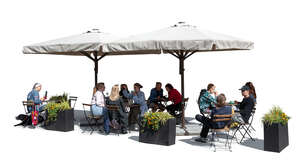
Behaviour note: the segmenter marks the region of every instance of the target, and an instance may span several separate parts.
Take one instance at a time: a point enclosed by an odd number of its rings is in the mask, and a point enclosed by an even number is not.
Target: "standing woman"
[[[118,85],[114,85],[112,88],[111,93],[107,101],[107,104],[110,105],[115,105],[119,107],[117,113],[113,113],[116,111],[111,111],[113,112],[108,114],[110,114],[113,121],[115,121],[114,120],[120,123],[121,127],[121,133],[123,134],[127,134],[128,117],[126,112],[125,111],[124,103],[122,99],[119,94],[119,87]],[[115,122],[111,122],[113,123]]]
[[[104,83],[98,83],[94,89],[93,93],[92,102],[91,100],[92,107],[91,105],[91,110],[94,116],[99,116],[103,115],[104,117],[104,130],[106,134],[108,134],[110,133],[109,122],[108,112],[105,106],[105,98],[104,93],[105,87]]]
[[[246,82],[248,83],[244,84],[250,88],[249,93],[250,93],[250,97],[253,99],[255,104],[256,104],[256,97],[257,99],[255,88],[252,82]]]

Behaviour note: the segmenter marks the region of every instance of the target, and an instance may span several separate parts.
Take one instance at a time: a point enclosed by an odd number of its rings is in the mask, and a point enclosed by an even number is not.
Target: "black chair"
[[[92,105],[90,104],[83,103],[82,106],[83,104],[84,114],[85,118],[88,123],[88,125],[91,129],[92,130],[90,134],[92,134],[94,132],[95,128],[99,128],[100,131],[100,126],[101,126],[104,124],[100,122],[101,118],[102,120],[103,118],[102,114],[101,116],[95,116],[92,111],[91,108]],[[86,109],[86,107],[89,107],[89,110]]]
[[[214,123],[219,122],[228,122],[226,126],[224,128],[218,129],[214,129],[216,128],[211,129],[212,134],[211,145],[212,146],[214,147],[214,152],[216,152],[215,137],[217,137],[218,142],[219,140],[219,138],[218,133],[222,133],[225,134],[226,138],[225,147],[225,149],[229,148],[228,149],[231,153],[231,147],[232,139],[229,143],[230,130],[230,126],[232,119],[232,115],[230,114],[226,115],[214,115],[212,119],[212,120]]]
[[[69,102],[70,108],[71,106],[74,110],[78,97],[74,96],[69,96]],[[72,104],[73,101],[73,106]]]
[[[255,130],[252,125],[253,121],[256,108],[254,108],[251,113],[251,115],[249,119],[249,122],[247,123],[239,123],[239,124],[236,129],[233,135],[233,137],[238,141],[236,142],[241,143],[247,135],[252,141],[256,141],[255,140],[251,135],[251,130],[252,128],[255,132]],[[240,133],[242,137],[240,141],[237,140],[236,133],[238,132]]]
[[[31,113],[28,111],[28,107],[32,107],[33,110],[34,106],[34,102],[32,101],[22,101],[22,102],[24,109],[26,115]]]
[[[117,105],[108,105],[107,103],[106,107],[109,113],[110,114],[111,114],[113,120],[116,120],[118,122],[116,119],[116,115],[117,116],[121,115],[119,113],[120,107]],[[121,131],[121,127],[119,123],[115,123],[117,124],[111,124],[114,126],[111,128],[117,131],[117,133],[118,137]]]

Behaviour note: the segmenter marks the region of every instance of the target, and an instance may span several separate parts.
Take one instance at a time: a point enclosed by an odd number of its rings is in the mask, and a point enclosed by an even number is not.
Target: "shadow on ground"
[[[189,139],[182,139],[178,140],[181,141],[193,146],[201,146],[204,147],[202,146],[210,147],[210,143],[205,143],[197,142],[194,140],[200,137],[198,135],[197,137],[193,137]]]
[[[129,137],[128,138],[128,139],[139,142],[139,136],[131,136]]]
[[[264,140],[260,139],[256,139],[255,137],[254,141],[250,139],[245,140],[241,143],[240,144],[244,146],[259,150],[262,150],[263,152],[264,148]]]

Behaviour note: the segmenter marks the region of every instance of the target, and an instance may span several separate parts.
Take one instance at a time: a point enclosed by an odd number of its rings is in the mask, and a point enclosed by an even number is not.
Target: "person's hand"
[[[45,98],[43,97],[39,99],[42,101],[45,101]]]
[[[158,95],[157,100],[161,100],[161,97],[159,96]]]
[[[136,92],[132,92],[132,93],[135,97],[137,94]]]
[[[239,102],[235,100],[234,103],[234,104],[238,104]]]
[[[218,92],[216,91],[214,91],[214,95],[217,96],[218,96]]]

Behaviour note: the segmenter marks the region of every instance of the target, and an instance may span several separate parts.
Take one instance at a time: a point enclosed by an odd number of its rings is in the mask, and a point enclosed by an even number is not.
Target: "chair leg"
[[[240,142],[240,144],[245,137],[247,133],[248,137],[249,136],[252,141],[255,141],[252,137],[249,132],[248,132],[251,125],[249,125],[249,126],[245,128],[244,126],[243,128],[245,132],[243,135],[243,136]]]

